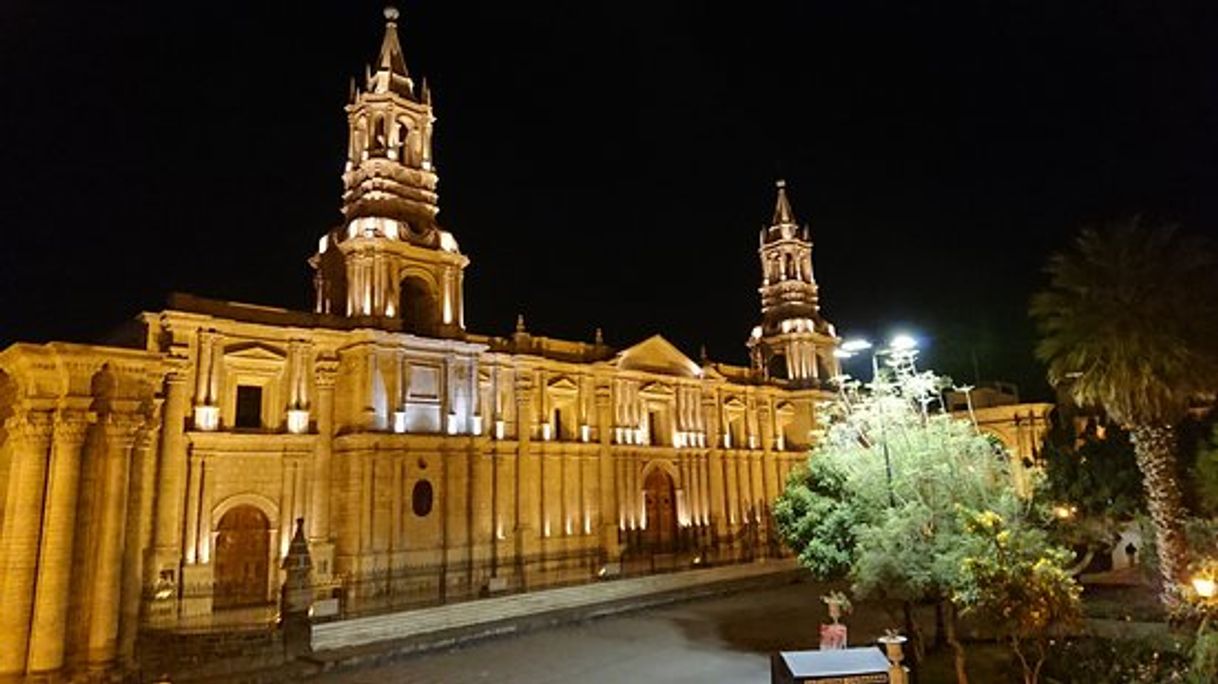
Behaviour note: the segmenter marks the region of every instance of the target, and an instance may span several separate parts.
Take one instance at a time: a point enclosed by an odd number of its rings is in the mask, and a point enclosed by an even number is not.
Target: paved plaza
[[[324,682],[355,684],[382,682],[437,683],[483,682],[544,684],[550,682],[612,683],[635,682],[769,682],[769,653],[783,649],[815,647],[818,623],[826,617],[820,598],[826,587],[806,582],[678,603],[519,635],[489,639],[446,651],[406,657],[391,664],[332,673],[318,679]],[[861,615],[851,623],[856,637],[870,639],[880,634],[884,618],[879,615]]]

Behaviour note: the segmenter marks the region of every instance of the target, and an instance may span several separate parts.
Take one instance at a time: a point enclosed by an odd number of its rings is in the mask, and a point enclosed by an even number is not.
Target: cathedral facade
[[[658,335],[621,350],[602,342],[557,340],[530,332],[522,319],[507,336],[480,335],[465,329],[463,273],[470,261],[438,219],[438,179],[431,155],[434,120],[427,84],[413,82],[390,10],[379,56],[346,108],[349,133],[341,225],[321,237],[313,257],[315,307],[303,312],[177,295],[167,310],[139,315],[140,339],[128,347],[59,343],[13,344],[0,357],[0,677],[109,668],[132,660],[141,628],[175,630],[244,619],[275,603],[284,576],[279,566],[298,527],[309,542],[317,603],[336,618],[629,574],[749,560],[783,553],[770,528],[768,508],[814,439],[814,405],[828,397],[826,381],[836,374],[834,329],[820,314],[808,229],[798,225],[781,182],[772,223],[760,232],[761,322],[748,337],[749,368],[691,359]]]

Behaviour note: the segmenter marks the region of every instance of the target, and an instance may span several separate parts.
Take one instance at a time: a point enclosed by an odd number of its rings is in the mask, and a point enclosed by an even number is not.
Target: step
[[[320,624],[313,627],[312,645],[315,652],[358,647],[481,625],[492,625],[519,618],[535,618],[546,614],[611,604],[674,592],[689,588],[791,571],[797,567],[792,559],[783,559],[635,578],[610,580],[591,584],[530,592],[509,596],[481,599],[460,603]]]

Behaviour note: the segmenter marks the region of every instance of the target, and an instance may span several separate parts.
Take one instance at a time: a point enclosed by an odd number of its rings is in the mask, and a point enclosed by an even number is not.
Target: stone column
[[[517,476],[516,481],[518,510],[516,515],[517,559],[521,566],[521,582],[527,588],[526,568],[528,559],[538,550],[538,538],[540,522],[539,494],[541,487],[538,457],[531,449],[531,435],[533,419],[532,382],[522,373],[516,376],[515,395],[517,407]]]
[[[156,572],[151,572],[145,578],[145,567],[151,545],[157,451],[159,445],[160,421],[153,419],[145,423],[138,432],[133,448],[127,511],[125,525],[126,540],[122,568],[121,604],[119,642],[119,654],[124,663],[134,664],[134,655],[140,619],[142,588],[146,586],[152,589],[156,586]],[[153,415],[158,417],[160,400],[156,399]]]
[[[704,393],[703,414],[706,418],[706,437],[709,448],[707,452],[709,515],[714,527],[714,533],[721,537],[725,534],[728,515],[725,494],[722,442],[722,434],[727,427],[714,419],[718,416],[718,406],[713,397],[714,393]]]
[[[49,412],[31,411],[10,419],[7,428],[12,456],[2,529],[0,533],[0,646],[0,675],[21,675],[25,669],[30,635],[29,630],[34,598],[35,569],[39,551],[39,537],[42,525],[43,499],[47,475],[48,453],[52,432],[52,416]]]
[[[183,548],[182,532],[184,527],[187,472],[188,466],[184,430],[189,406],[188,367],[182,366],[170,370],[166,378],[166,395],[156,493],[156,514],[154,536],[154,557],[152,569],[159,577],[161,572],[171,572],[174,584],[180,583],[180,570]]]
[[[65,640],[82,451],[91,416],[85,412],[60,410],[55,417],[49,470],[42,545],[39,559],[27,669],[31,674],[52,672],[63,668]]]
[[[328,582],[333,569],[334,548],[331,538],[332,456],[334,429],[334,392],[338,364],[336,359],[318,360],[315,372],[315,382],[317,395],[315,412],[317,434],[313,458],[311,509],[309,515],[310,531],[309,536],[314,558],[314,568],[320,582]]]
[[[87,630],[86,659],[89,666],[102,667],[112,664],[117,654],[122,565],[125,537],[123,531],[128,495],[130,461],[134,439],[143,419],[139,416],[111,413],[103,419],[104,452],[101,467],[99,507],[100,521],[92,599]]]
[[[613,429],[611,388],[607,385],[595,388],[595,405],[599,446],[598,450],[599,496],[598,504],[600,512],[602,547],[609,561],[616,561],[620,554],[618,523],[621,514],[617,507],[617,479],[615,475],[611,440]]]

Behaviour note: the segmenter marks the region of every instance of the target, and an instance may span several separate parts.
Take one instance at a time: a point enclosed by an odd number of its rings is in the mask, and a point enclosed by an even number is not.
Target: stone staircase
[[[313,658],[328,666],[383,659],[394,654],[447,645],[470,639],[517,631],[530,626],[579,620],[721,591],[758,582],[773,582],[785,576],[796,577],[797,565],[793,559],[782,559],[626,579],[609,580],[584,585],[531,592],[315,625],[312,634]]]

